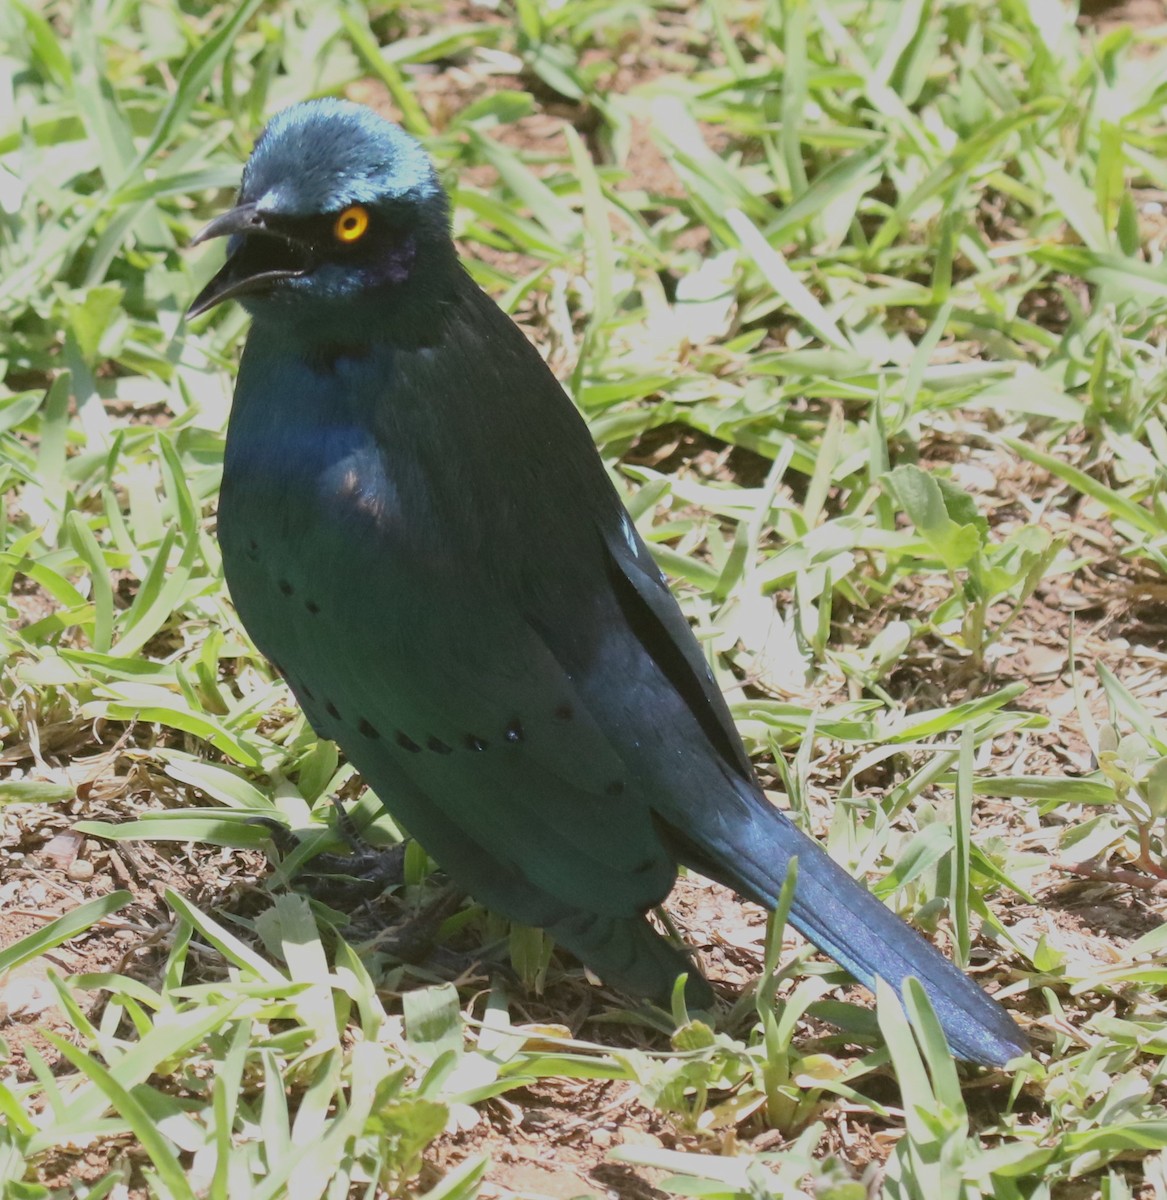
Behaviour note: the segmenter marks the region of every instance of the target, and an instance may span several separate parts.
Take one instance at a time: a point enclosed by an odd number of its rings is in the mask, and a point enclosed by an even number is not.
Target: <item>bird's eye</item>
[[[366,233],[369,223],[369,213],[362,205],[351,205],[340,213],[337,217],[333,227],[334,236],[341,242],[350,244],[360,239]]]

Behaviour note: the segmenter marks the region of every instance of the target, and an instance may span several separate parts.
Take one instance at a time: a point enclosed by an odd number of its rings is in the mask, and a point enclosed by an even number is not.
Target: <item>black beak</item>
[[[270,228],[255,204],[244,204],[227,211],[209,223],[190,241],[192,247],[215,238],[230,237],[239,240],[229,248],[229,255],[223,266],[212,278],[187,309],[186,318],[190,319],[229,299],[243,295],[266,291],[277,282],[303,275],[309,266],[299,246],[285,235]],[[276,261],[277,256],[267,252],[255,253],[248,251],[261,241],[271,250],[279,243],[290,252],[291,265],[282,265]]]

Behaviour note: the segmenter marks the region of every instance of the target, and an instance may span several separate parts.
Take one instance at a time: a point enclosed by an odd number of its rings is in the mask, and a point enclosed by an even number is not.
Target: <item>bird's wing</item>
[[[625,621],[636,636],[637,642],[680,696],[698,725],[722,759],[747,781],[753,781],[754,773],[723,695],[693,633],[665,579],[626,513],[621,512],[618,521],[606,520],[602,531],[608,566],[607,575]]]
[[[338,553],[332,574],[337,583],[322,603],[330,636],[312,641],[307,618],[298,615],[297,651],[284,655],[300,664],[289,680],[298,692],[306,683],[318,729],[340,743],[387,805],[424,841],[420,814],[401,811],[399,779],[494,861],[520,872],[538,889],[585,910],[623,916],[641,912],[667,895],[676,866],[656,835],[642,780],[621,756],[590,711],[588,698],[517,609],[499,600],[481,574],[466,566],[427,564],[424,589],[401,584],[400,560],[366,561],[358,584]],[[439,861],[461,848],[426,845]],[[369,596],[387,617],[369,620]]]

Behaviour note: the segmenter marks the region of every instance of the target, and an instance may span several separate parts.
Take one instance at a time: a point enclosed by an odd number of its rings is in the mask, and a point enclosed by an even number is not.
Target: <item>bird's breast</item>
[[[265,653],[281,663],[298,653],[302,642],[321,621],[337,614],[353,594],[376,587],[389,593],[411,573],[410,533],[399,489],[377,439],[370,414],[363,412],[360,379],[334,365],[315,370],[304,355],[256,353],[250,341],[238,382],[228,433],[219,510],[219,536],[228,585],[244,623]]]
[[[371,538],[388,531],[400,514],[401,499],[373,428],[373,401],[365,398],[364,377],[373,375],[383,390],[390,384],[388,365],[361,360],[323,360],[320,355],[252,354],[249,340],[234,401],[225,455],[221,518],[230,527],[238,515],[246,522],[263,521],[293,538],[310,534],[312,525]]]

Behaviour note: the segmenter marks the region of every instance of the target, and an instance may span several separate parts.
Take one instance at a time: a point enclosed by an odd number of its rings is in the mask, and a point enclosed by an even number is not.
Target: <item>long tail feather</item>
[[[1024,1034],[998,1003],[832,860],[820,846],[796,828],[783,812],[750,797],[748,822],[724,829],[720,838],[703,837],[699,843],[672,830],[679,857],[702,872],[730,885],[768,908],[774,908],[792,857],[798,859],[798,879],[789,921],[812,942],[873,990],[876,978],[884,979],[900,994],[905,977],[914,976],[922,983],[954,1053],[965,1060],[999,1066],[1027,1050]]]

